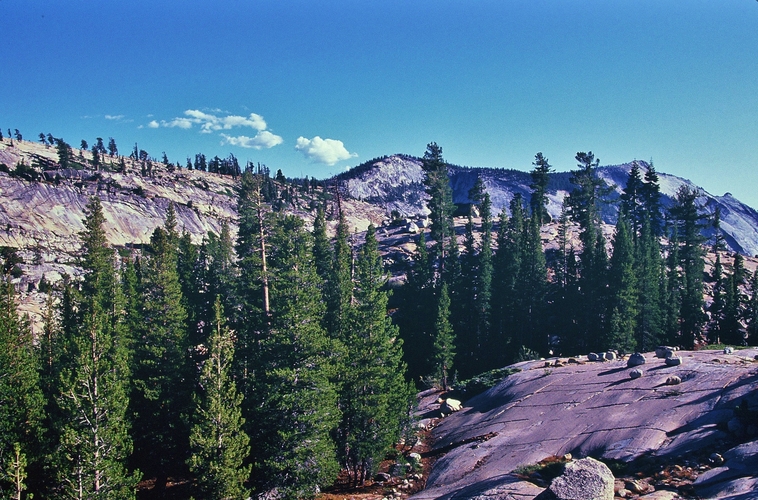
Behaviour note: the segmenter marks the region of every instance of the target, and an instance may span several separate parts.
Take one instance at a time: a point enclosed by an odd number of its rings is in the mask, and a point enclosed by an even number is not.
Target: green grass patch
[[[454,391],[464,394],[467,399],[485,391],[495,386],[509,376],[520,371],[518,368],[499,368],[483,373],[469,379],[459,382],[454,385]]]

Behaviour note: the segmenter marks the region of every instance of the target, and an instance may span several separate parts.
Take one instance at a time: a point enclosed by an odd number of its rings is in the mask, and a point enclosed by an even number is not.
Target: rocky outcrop
[[[758,411],[758,363],[755,359],[758,349],[752,348],[726,355],[721,351],[681,351],[677,353],[686,362],[677,366],[667,366],[664,359],[654,358],[652,353],[646,354],[645,376],[631,379],[624,359],[599,363],[567,364],[546,372],[545,361],[524,362],[514,366],[522,369],[488,391],[464,403],[462,410],[446,417],[434,430],[434,449],[439,455],[427,481],[427,488],[413,497],[420,499],[455,498],[463,491],[485,491],[475,485],[492,485],[498,478],[503,479],[522,466],[536,463],[548,457],[566,455],[630,462],[645,456],[662,460],[701,454],[721,453],[729,464],[727,449],[721,449],[736,436],[727,432],[727,423],[735,418],[737,405],[750,412]],[[667,378],[676,376],[681,382],[674,386],[665,385]],[[744,426],[741,431],[747,437]]]

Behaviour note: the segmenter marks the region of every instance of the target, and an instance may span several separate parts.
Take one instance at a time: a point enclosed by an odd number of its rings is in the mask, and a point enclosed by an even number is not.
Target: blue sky
[[[73,144],[113,136],[123,154],[137,144],[158,159],[164,150],[171,161],[182,162],[199,152],[264,163],[291,176],[324,177],[378,156],[396,153],[422,155],[428,142],[437,141],[449,162],[463,165],[530,169],[535,153],[541,150],[558,171],[573,169],[575,152],[592,150],[604,165],[652,158],[658,170],[692,179],[714,195],[728,192],[758,208],[758,3],[754,0],[458,0],[317,1],[255,0],[93,2],[84,0],[0,0],[0,128],[18,128],[27,140],[48,132]]]

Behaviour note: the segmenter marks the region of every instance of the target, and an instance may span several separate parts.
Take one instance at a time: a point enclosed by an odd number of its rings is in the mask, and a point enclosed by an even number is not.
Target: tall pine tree
[[[92,197],[86,208],[85,228],[81,235],[83,250],[81,263],[85,273],[78,310],[79,324],[70,326],[65,339],[67,353],[61,364],[57,399],[60,415],[59,427],[60,443],[55,457],[60,496],[67,498],[106,498],[119,499],[134,498],[137,477],[126,470],[126,460],[132,450],[127,414],[129,374],[128,336],[124,330],[122,310],[124,305],[114,265],[114,254],[107,244],[104,228],[105,218],[100,200]]]
[[[195,398],[195,410],[189,439],[191,454],[187,464],[195,477],[198,489],[203,498],[209,498],[229,500],[245,498],[249,495],[244,485],[249,477],[251,466],[245,464],[250,448],[248,435],[242,430],[244,421],[241,410],[242,395],[237,392],[232,371],[232,362],[234,355],[234,339],[232,333],[225,325],[221,300],[218,296],[214,303],[214,321],[208,343],[208,356],[203,365]]]

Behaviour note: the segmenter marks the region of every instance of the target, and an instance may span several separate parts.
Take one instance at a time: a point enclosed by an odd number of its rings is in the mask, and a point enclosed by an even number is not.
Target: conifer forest
[[[0,303],[0,498],[123,499],[142,497],[137,484],[148,480],[158,495],[179,479],[186,480],[197,499],[312,498],[341,476],[358,485],[371,478],[384,458],[413,433],[412,411],[417,390],[433,386],[445,389],[483,372],[526,359],[615,349],[624,353],[651,351],[660,344],[694,348],[707,343],[754,344],[758,339],[758,273],[749,273],[740,254],[729,255],[720,236],[706,241],[701,230],[706,224],[718,228],[718,215],[707,219],[696,204],[697,192],[682,188],[673,207],[662,208],[657,172],[633,167],[620,200],[618,221],[609,241],[602,228],[600,212],[607,199],[607,187],[597,176],[598,161],[591,152],[580,152],[560,220],[552,222],[546,210],[550,162],[539,152],[534,159],[530,200],[514,197],[508,210],[494,215],[489,194],[479,182],[469,194],[474,203],[462,234],[456,234],[451,187],[441,146],[430,142],[423,157],[431,226],[420,234],[402,285],[390,287],[373,225],[356,244],[338,203],[320,205],[311,232],[300,218],[282,212],[283,197],[272,202],[270,189],[293,181],[269,176],[268,170],[240,169],[225,160],[213,169],[232,169],[237,176],[238,231],[235,239],[227,226],[197,243],[178,228],[173,206],[144,249],[114,249],[107,244],[101,200],[91,197],[80,241],[81,280],[67,277],[49,289],[42,334],[33,339],[28,320],[18,314],[11,275],[17,261],[12,249],[3,249]],[[558,224],[558,249],[544,250],[540,230],[546,223]],[[706,251],[715,252],[715,263],[706,270]],[[328,218],[338,221],[334,237],[327,230]],[[578,232],[578,246],[568,238],[570,227]]]

